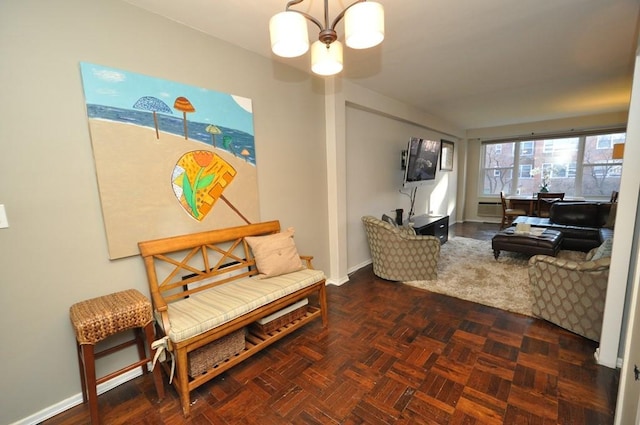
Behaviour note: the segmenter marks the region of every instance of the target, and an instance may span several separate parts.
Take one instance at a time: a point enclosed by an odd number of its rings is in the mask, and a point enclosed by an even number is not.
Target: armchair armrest
[[[529,267],[534,266],[539,263],[545,263],[562,269],[580,272],[587,272],[608,271],[610,267],[611,257],[604,257],[594,261],[581,261],[571,260],[542,255],[535,255],[529,259]]]

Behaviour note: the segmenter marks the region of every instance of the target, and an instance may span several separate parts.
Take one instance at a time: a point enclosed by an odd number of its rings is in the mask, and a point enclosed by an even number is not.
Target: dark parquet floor
[[[612,424],[619,377],[618,371],[596,365],[593,356],[597,344],[543,321],[375,278],[370,266],[355,272],[343,286],[328,286],[330,317],[328,329],[323,329],[318,321],[289,336],[193,392],[192,417],[184,419],[175,391],[166,382],[167,396],[158,403],[150,375],[144,375],[111,390],[99,397],[101,417],[106,424],[461,424]],[[451,234],[489,239],[498,228],[492,224],[456,224]],[[88,422],[87,406],[79,405],[49,420],[45,424],[84,424]]]

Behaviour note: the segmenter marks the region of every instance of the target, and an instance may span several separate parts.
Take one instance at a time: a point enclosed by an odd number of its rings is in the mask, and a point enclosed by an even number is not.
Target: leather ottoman
[[[492,248],[494,252],[494,257],[498,259],[500,252],[505,251],[517,252],[532,255],[544,255],[555,256],[560,248],[562,240],[562,233],[558,231],[549,229],[545,229],[541,234],[533,233],[524,234],[515,232],[515,227],[511,227],[497,233],[492,239]]]

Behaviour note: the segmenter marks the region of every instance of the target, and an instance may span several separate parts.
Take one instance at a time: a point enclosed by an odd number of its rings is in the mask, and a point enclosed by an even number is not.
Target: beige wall
[[[457,142],[453,137],[387,116],[348,105],[347,110],[346,178],[347,190],[348,271],[350,272],[357,269],[370,262],[370,255],[361,216],[370,215],[380,218],[383,212],[395,218],[395,208],[403,208],[406,218],[410,209],[409,189],[402,189],[403,171],[401,167],[401,151],[407,149],[407,143],[410,137],[418,137],[437,140],[444,139]],[[455,222],[455,204],[458,169],[457,163],[452,172],[437,171],[435,180],[426,183],[417,190],[414,212],[417,215],[432,212],[439,215],[450,215],[450,225]]]
[[[330,255],[329,268],[325,269],[330,283],[341,284],[348,281],[348,273],[368,262],[369,252],[368,245],[364,244],[364,230],[359,218],[365,214],[375,214],[374,210],[384,203],[395,204],[400,187],[395,174],[398,164],[384,154],[399,140],[403,138],[406,145],[409,135],[420,134],[426,137],[442,137],[455,142],[464,135],[464,131],[442,119],[337,77],[325,78],[325,125],[327,160],[327,193]],[[425,212],[431,204],[435,211],[445,211],[457,217],[456,198],[459,169],[439,180],[437,190],[421,190],[418,197],[416,211]],[[381,173],[373,178],[362,178],[358,171],[363,167],[356,162],[352,162],[354,150],[360,148],[370,164],[370,169],[376,169]],[[368,196],[367,203],[363,204],[354,199],[354,194]],[[351,113],[357,110],[359,117]],[[458,150],[455,155],[460,161]],[[458,141],[456,148],[462,145]]]
[[[279,218],[284,226],[294,226],[300,251],[314,255],[317,268],[328,267],[326,163],[322,83],[303,74],[117,0],[63,0],[53,1],[21,0],[0,3],[0,77],[3,101],[0,105],[0,171],[0,203],[6,206],[10,228],[0,230],[0,317],[4,339],[0,347],[3,376],[0,387],[0,423],[8,424],[79,396],[80,388],[72,329],[68,317],[69,306],[77,301],[127,288],[136,288],[148,294],[142,262],[138,256],[109,262],[78,63],[86,61],[247,97],[253,99],[255,136],[259,171],[258,179],[262,220]]]

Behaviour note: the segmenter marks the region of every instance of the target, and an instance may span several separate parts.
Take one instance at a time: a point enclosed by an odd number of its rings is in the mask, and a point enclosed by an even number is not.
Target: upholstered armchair
[[[374,275],[388,280],[396,281],[432,280],[437,278],[437,266],[440,250],[440,240],[434,236],[416,235],[414,229],[410,227],[398,227],[371,216],[364,216],[362,219],[369,245],[373,264]]]
[[[559,258],[542,255],[533,256],[529,261],[529,276],[532,287],[534,301],[532,310],[535,315],[568,330],[592,340],[599,341],[601,333],[604,308],[611,256],[594,257],[600,248],[594,248],[588,253],[584,254],[576,252],[572,254],[585,256],[578,260],[563,259],[561,250]]]

